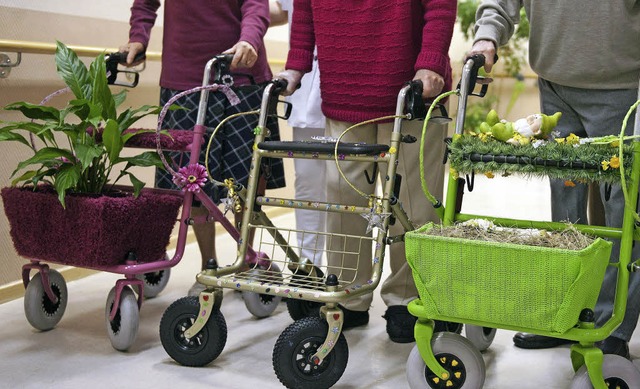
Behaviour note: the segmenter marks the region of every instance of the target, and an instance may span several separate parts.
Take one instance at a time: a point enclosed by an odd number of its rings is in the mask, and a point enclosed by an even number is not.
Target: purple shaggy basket
[[[5,212],[11,227],[10,233],[16,250],[23,257],[82,267],[109,266],[123,264],[129,252],[134,252],[139,263],[161,260],[164,256],[182,201],[180,194],[161,193],[150,190],[143,190],[138,198],[134,198],[132,194],[124,192],[119,197],[107,196],[66,195],[66,210],[62,207],[55,192],[49,187],[39,187],[36,192],[31,188],[2,188],[1,193]]]

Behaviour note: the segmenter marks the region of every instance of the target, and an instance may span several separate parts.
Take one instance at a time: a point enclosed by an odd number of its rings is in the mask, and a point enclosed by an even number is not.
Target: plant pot
[[[179,193],[173,194],[146,189],[135,199],[131,193],[123,192],[118,196],[104,195],[97,196],[69,194],[65,198],[66,208],[62,207],[55,192],[50,187],[38,186],[35,191],[31,188],[2,188],[1,193],[5,212],[10,224],[10,233],[15,249],[19,255],[28,258],[75,266],[92,268],[123,264],[132,251],[138,262],[149,262],[163,259],[183,199]]]
[[[431,223],[406,234],[406,254],[427,317],[440,320],[455,319],[461,322],[470,321],[490,327],[506,327],[563,333],[576,325],[581,311],[586,308],[594,308],[609,260],[612,243],[599,238],[583,250],[572,250],[482,241],[429,235],[424,233],[435,225]]]

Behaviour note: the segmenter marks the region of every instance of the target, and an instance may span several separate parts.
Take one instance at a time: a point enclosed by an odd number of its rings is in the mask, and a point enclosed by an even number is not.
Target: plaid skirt
[[[252,157],[254,138],[253,129],[258,125],[258,115],[243,115],[228,121],[219,129],[210,145],[208,162],[211,176],[220,182],[231,177],[246,187],[248,180]],[[216,126],[225,118],[233,114],[257,110],[261,105],[264,85],[249,85],[232,88],[240,100],[239,104],[232,106],[222,92],[210,92],[204,125],[207,129],[199,160],[204,166],[207,145]],[[167,111],[162,128],[191,130],[196,125],[200,92],[188,94],[177,100],[175,104],[186,109]],[[284,166],[281,158],[263,158],[261,164],[261,173],[266,177],[267,189],[285,187]],[[160,188],[176,189],[170,173],[157,169],[154,183]],[[207,181],[203,189],[216,203],[220,203],[220,199],[226,196],[226,188],[218,187]],[[268,117],[267,126],[271,134],[266,140],[271,141],[280,141],[277,117]],[[171,157],[178,167],[189,163],[189,152],[169,152]],[[160,104],[163,105],[181,91],[161,88]]]

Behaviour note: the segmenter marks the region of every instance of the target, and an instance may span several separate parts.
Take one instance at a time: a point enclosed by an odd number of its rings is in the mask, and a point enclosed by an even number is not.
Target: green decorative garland
[[[484,138],[466,134],[464,135],[455,135],[449,146],[449,161],[454,174],[482,173],[488,176],[518,174],[526,176],[547,177],[579,182],[598,182],[619,183],[621,179],[620,174],[620,156],[617,142],[604,142],[578,143],[576,137],[574,142],[541,141],[522,145],[515,145],[499,141],[490,137]],[[632,146],[625,143],[622,147],[625,179],[630,179],[632,156]]]

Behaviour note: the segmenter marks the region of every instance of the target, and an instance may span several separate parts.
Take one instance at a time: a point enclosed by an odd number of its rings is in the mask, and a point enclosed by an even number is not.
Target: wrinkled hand
[[[281,94],[285,96],[288,96],[292,94],[297,90],[303,75],[302,71],[288,69],[279,73],[275,78],[283,79],[287,81],[287,87]]]
[[[234,54],[231,64],[231,70],[235,70],[238,68],[251,68],[256,62],[258,57],[256,49],[249,43],[245,41],[239,41],[231,48],[223,52],[223,54]]]
[[[486,73],[490,73],[495,63],[494,61],[496,54],[496,46],[494,42],[489,40],[478,40],[472,47],[470,51],[467,53],[467,57],[478,54],[484,55],[485,59],[485,63],[484,68]]]
[[[138,42],[131,42],[126,44],[119,47],[118,51],[122,53],[127,53],[126,64],[129,67],[137,65],[145,61],[141,60],[134,62],[136,55],[145,51],[145,48],[142,43]]]
[[[418,80],[422,81],[423,87],[422,95],[423,99],[432,98],[437,96],[441,93],[443,88],[444,88],[445,82],[443,77],[437,73],[427,69],[419,69],[416,73],[413,80]]]

